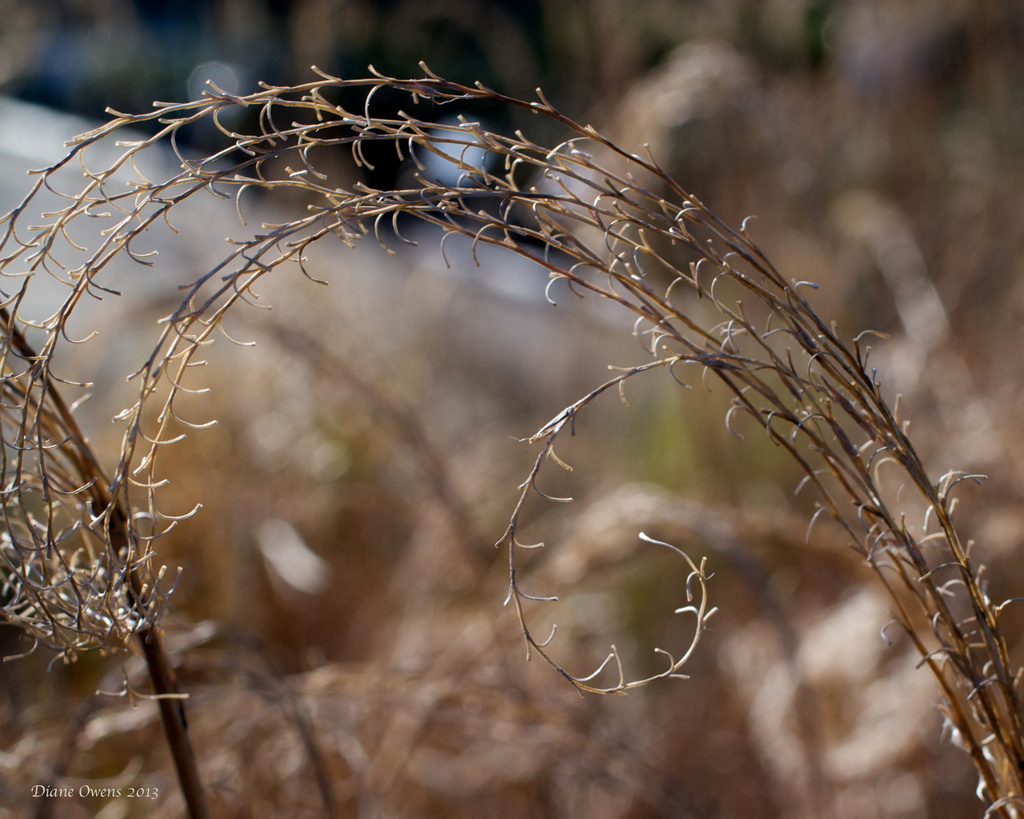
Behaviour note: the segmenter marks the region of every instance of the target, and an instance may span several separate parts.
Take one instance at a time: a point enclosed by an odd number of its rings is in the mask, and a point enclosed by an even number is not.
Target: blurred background
[[[573,672],[596,666],[613,642],[637,674],[660,669],[653,647],[685,647],[684,568],[638,541],[641,530],[709,560],[716,617],[682,681],[663,682],[621,698],[580,697],[546,665],[529,663],[513,612],[503,608],[508,556],[495,549],[535,453],[520,440],[608,377],[606,367],[643,361],[628,318],[573,299],[552,309],[543,299],[544,276],[507,257],[486,257],[480,270],[457,251],[449,271],[434,244],[390,256],[373,246],[323,249],[314,262],[328,289],[283,272],[265,286],[272,313],[246,316],[241,331],[257,348],[215,347],[196,408],[219,421],[164,456],[174,503],[204,508],[161,543],[161,559],[184,570],[166,626],[190,700],[190,721],[216,817],[325,816],[363,817],[980,817],[970,760],[944,736],[934,685],[895,628],[881,638],[890,605],[869,571],[827,526],[804,538],[814,498],[793,495],[800,474],[754,430],[738,441],[724,427],[725,391],[685,391],[657,375],[629,389],[630,407],[606,398],[580,419],[576,436],[558,451],[576,471],[547,473],[551,493],[576,497],[572,506],[531,504],[524,539],[549,542],[525,566],[530,589],[562,598],[535,617],[560,624],[554,652]],[[418,76],[420,59],[441,76],[531,99],[538,85],[557,108],[637,151],[645,144],[682,185],[733,226],[754,213],[753,236],[787,278],[819,282],[814,305],[848,339],[869,328],[888,334],[871,352],[890,400],[899,392],[916,442],[937,477],[951,467],[989,475],[984,487],[965,489],[959,513],[998,598],[1020,595],[1024,452],[1022,324],[1024,317],[1024,8],[1009,0],[649,0],[478,0],[57,1],[0,3],[0,192],[6,212],[29,190],[24,171],[59,159],[62,141],[118,112],[197,97],[207,80],[236,93],[312,80],[311,64],[338,76]],[[121,689],[125,675],[145,690],[139,659],[85,657],[65,668],[41,653],[0,667],[0,816],[42,815],[31,784],[158,787],[154,801],[85,796],[59,800],[54,817],[180,816],[181,808],[153,704],[92,695]],[[118,392],[179,284],[222,257],[224,236],[240,230],[232,203],[209,202],[184,219],[185,241],[164,253],[165,278],[103,308],[114,331],[103,354],[83,364],[101,387],[86,411],[95,446],[116,461]],[[490,124],[554,146],[566,135],[535,117],[497,108],[483,112]],[[293,203],[262,199],[255,222],[285,219]],[[403,171],[382,155],[366,182],[386,186]],[[216,134],[195,131],[188,150],[214,150]],[[6,655],[27,647],[7,628],[2,638]],[[1005,623],[1014,642],[1024,624],[1012,613]]]

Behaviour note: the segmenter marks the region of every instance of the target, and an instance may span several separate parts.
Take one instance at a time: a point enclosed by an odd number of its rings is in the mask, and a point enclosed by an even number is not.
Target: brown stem
[[[209,813],[188,731],[183,699],[178,681],[162,638],[162,630],[154,623],[150,623],[146,597],[146,585],[140,570],[140,564],[135,564],[129,572],[129,586],[135,608],[146,624],[138,632],[152,685],[158,702],[165,735],[188,812],[189,819],[209,819]],[[124,503],[119,499],[110,499],[113,506],[107,526],[112,550],[131,561],[131,530]]]
[[[165,648],[160,628],[154,625],[140,630],[139,635],[154,691],[157,696],[166,739],[173,758],[181,790],[184,797],[190,819],[209,819],[209,813],[188,731],[184,707],[176,676]]]

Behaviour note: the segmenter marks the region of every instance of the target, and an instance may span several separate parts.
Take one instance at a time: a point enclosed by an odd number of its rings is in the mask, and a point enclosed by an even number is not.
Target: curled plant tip
[[[711,576],[706,569],[706,558],[697,564],[683,551],[677,547],[640,533],[641,541],[667,548],[685,561],[690,570],[685,582],[685,594],[688,605],[675,609],[674,614],[692,614],[695,620],[689,643],[681,655],[677,656],[657,646],[653,651],[664,659],[666,666],[662,671],[643,678],[629,679],[623,665],[619,651],[615,645],[611,646],[609,653],[596,669],[585,675],[576,675],[570,672],[547,651],[557,633],[557,624],[553,625],[547,639],[537,640],[532,634],[525,608],[527,602],[555,602],[557,598],[531,595],[521,590],[514,572],[505,603],[513,603],[527,642],[527,659],[536,654],[573,685],[579,693],[612,694],[624,695],[630,691],[664,679],[689,679],[682,671],[695,652],[709,620],[718,609],[708,606],[707,583]],[[607,672],[612,673],[614,682],[600,686],[596,681]],[[514,552],[514,547],[510,547],[510,554]]]

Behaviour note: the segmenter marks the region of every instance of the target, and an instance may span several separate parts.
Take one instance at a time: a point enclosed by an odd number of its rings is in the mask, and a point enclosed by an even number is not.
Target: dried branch
[[[517,571],[520,516],[547,460],[556,460],[555,441],[598,396],[642,373],[666,369],[676,381],[717,379],[733,396],[726,422],[734,432],[746,416],[801,467],[820,504],[811,526],[826,516],[838,524],[892,594],[898,617],[939,686],[951,728],[972,756],[992,811],[1008,817],[1024,786],[1024,733],[1019,696],[998,613],[953,522],[953,489],[967,474],[931,479],[894,405],[888,404],[861,335],[847,343],[804,296],[811,283],[787,281],[759,249],[746,229],[727,226],[662,170],[653,157],[633,155],[556,110],[542,95],[532,102],[442,79],[425,68],[422,78],[405,80],[381,76],[346,81],[322,73],[311,83],[239,96],[212,87],[201,99],[115,119],[76,140],[64,160],[41,172],[27,200],[4,219],[0,265],[16,289],[5,301],[3,346],[4,588],[6,617],[68,655],[88,647],[116,648],[162,613],[158,573],[153,573],[152,543],[175,522],[159,505],[159,452],[195,424],[180,416],[176,402],[188,391],[186,375],[223,327],[224,315],[253,299],[258,279],[289,262],[306,271],[306,252],[324,238],[350,245],[371,233],[384,249],[402,240],[397,220],[411,217],[479,244],[500,246],[533,262],[576,295],[605,299],[628,311],[650,360],[616,376],[561,412],[531,438],[541,449],[500,543],[508,550],[510,597],[530,647],[582,691],[621,692],[658,678],[680,676],[713,610],[706,605],[706,569],[676,549],[689,568],[687,612],[696,615],[690,648],[653,678],[629,682],[614,648],[594,674],[571,675],[528,627],[531,605],[554,598],[525,592]],[[103,292],[99,274],[118,253],[148,263],[140,244],[144,232],[198,192],[233,200],[240,214],[249,189],[300,193],[310,201],[305,215],[283,224],[265,226],[233,244],[221,262],[187,286],[181,305],[163,320],[160,339],[132,377],[138,398],[118,416],[124,430],[119,460],[107,482],[81,447],[70,413],[57,402],[54,371],[72,313],[84,296]],[[467,107],[482,99],[524,109],[560,124],[570,137],[551,150],[522,135],[497,135],[465,116],[455,123],[375,114],[374,94],[384,88],[409,94],[410,102]],[[338,185],[318,168],[319,159],[345,149],[362,165],[370,144],[388,144],[418,172],[408,187],[386,190]],[[203,120],[224,134],[224,149],[199,159],[178,155],[180,166],[164,178],[146,178],[136,160],[160,140],[175,146],[180,131]],[[40,271],[58,278],[68,288],[65,303],[41,324],[20,316],[19,305]],[[76,225],[85,218],[102,222],[101,241],[77,264],[63,261]],[[97,170],[90,166],[90,150],[141,124],[157,129],[151,137],[118,142],[120,155]],[[424,171],[430,154],[457,166],[461,175],[455,185],[434,181]],[[250,109],[259,128],[244,134],[227,126],[226,112]],[[61,202],[36,223],[25,222],[34,199],[45,195]],[[363,108],[351,111],[331,100],[344,88],[365,91]],[[892,486],[927,512],[918,526],[909,523]],[[112,516],[129,509],[124,543],[111,540]],[[85,181],[63,191],[62,173],[77,161]],[[20,341],[30,329],[44,336],[36,354]],[[595,682],[604,669],[615,669],[609,686]],[[142,584],[127,582],[137,570]]]

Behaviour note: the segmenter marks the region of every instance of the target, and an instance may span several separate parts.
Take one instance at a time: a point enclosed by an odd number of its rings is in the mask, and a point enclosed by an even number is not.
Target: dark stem
[[[146,585],[138,563],[129,570],[129,586],[134,605],[145,624],[138,632],[152,685],[158,702],[166,740],[173,759],[180,786],[187,808],[189,819],[209,819],[209,813],[188,731],[183,698],[176,675],[163,641],[161,628],[151,621],[146,601]],[[111,499],[112,509],[107,526],[112,550],[130,560],[131,529],[125,507],[121,499]]]
[[[209,819],[209,813],[188,731],[183,702],[175,673],[164,645],[160,628],[154,625],[140,630],[139,635],[154,691],[157,696],[166,739],[173,758],[181,790],[185,800],[190,819]],[[137,575],[133,571],[133,580]]]

